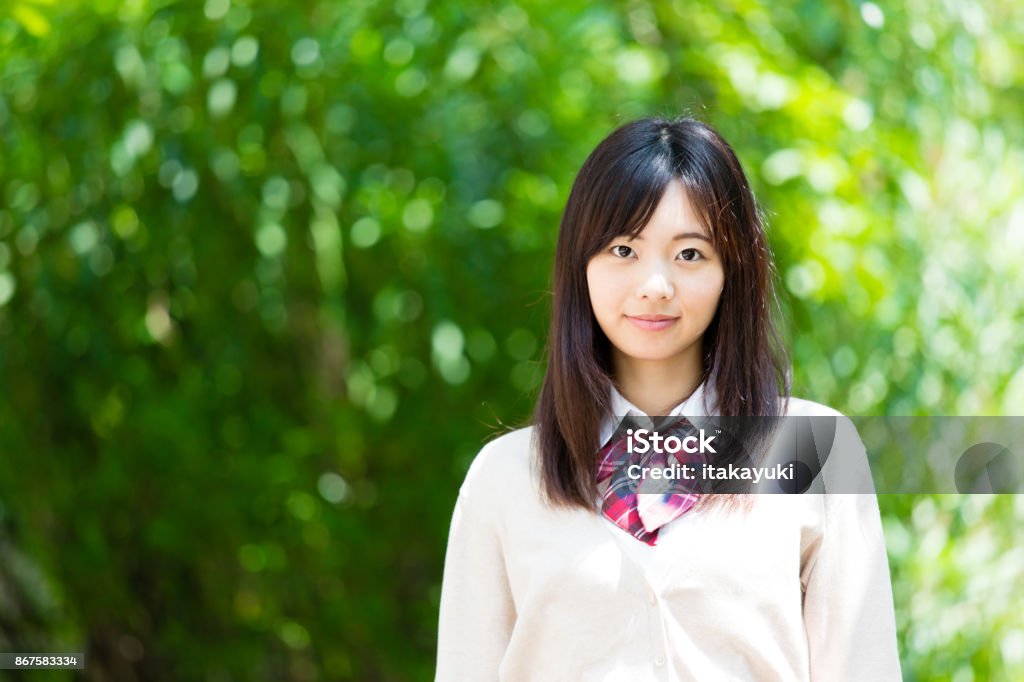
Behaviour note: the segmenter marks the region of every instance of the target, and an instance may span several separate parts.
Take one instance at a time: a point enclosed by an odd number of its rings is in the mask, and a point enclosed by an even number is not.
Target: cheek
[[[695,278],[684,283],[681,288],[685,299],[700,308],[708,308],[713,312],[717,307],[724,286],[724,277],[722,272],[718,271],[710,276]]]
[[[590,267],[588,271],[588,287],[591,306],[598,320],[608,317],[613,312],[617,305],[616,298],[616,286],[610,277],[599,268]]]

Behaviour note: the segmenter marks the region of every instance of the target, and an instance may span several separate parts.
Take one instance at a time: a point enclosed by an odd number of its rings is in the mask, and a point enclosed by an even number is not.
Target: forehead
[[[649,219],[635,237],[640,238],[662,238],[671,239],[682,233],[690,233],[704,236],[709,239],[711,237],[704,220],[681,181],[673,180],[666,187]]]

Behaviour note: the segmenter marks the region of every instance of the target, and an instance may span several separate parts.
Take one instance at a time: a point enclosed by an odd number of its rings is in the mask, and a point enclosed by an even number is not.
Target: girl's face
[[[623,363],[657,362],[672,367],[699,367],[701,362],[702,337],[714,317],[724,285],[724,272],[722,262],[680,182],[676,180],[669,184],[648,223],[636,238],[619,237],[589,261],[587,271],[590,300],[596,320],[611,343],[615,368],[623,368]]]

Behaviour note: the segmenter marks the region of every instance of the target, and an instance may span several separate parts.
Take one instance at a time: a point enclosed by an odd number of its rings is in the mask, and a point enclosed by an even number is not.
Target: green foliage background
[[[1020,414],[1024,398],[1022,351],[1024,12],[1012,0],[886,3],[726,0],[657,2],[365,1],[52,2],[23,0],[0,8],[0,651],[88,650],[87,679],[290,679],[431,680],[443,550],[457,487],[474,453],[497,428],[527,420],[542,367],[548,279],[557,224],[575,172],[593,146],[615,126],[639,115],[693,113],[718,127],[737,149],[770,220],[795,352],[795,393],[853,414]],[[1023,502],[1015,496],[881,496],[907,680],[1024,679],[1024,621],[1015,602],[1024,586]]]

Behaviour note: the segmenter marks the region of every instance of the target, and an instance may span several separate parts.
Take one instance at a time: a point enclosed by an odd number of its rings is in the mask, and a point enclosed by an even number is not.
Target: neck
[[[696,352],[680,359],[657,361],[640,360],[625,357],[615,352],[615,384],[619,391],[627,400],[650,416],[665,416],[679,404],[688,398],[701,383],[703,370],[700,360],[700,353]]]

